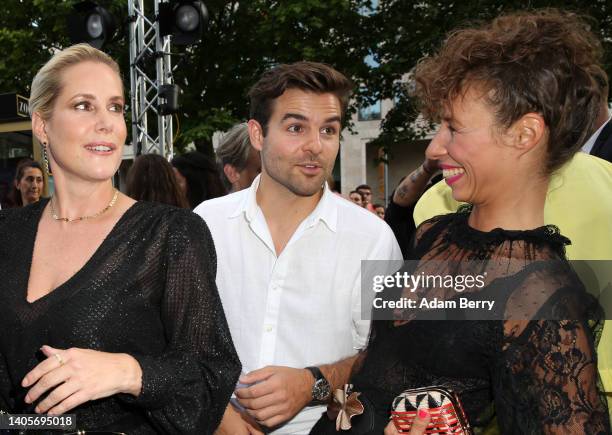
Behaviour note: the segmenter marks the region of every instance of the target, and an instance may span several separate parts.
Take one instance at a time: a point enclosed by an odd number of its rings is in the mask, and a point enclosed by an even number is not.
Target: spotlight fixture
[[[184,0],[177,0],[167,3],[159,3],[159,20],[160,36],[172,35],[172,43],[176,45],[189,45],[193,44],[201,39],[202,33],[207,26],[209,18],[207,9],[202,1]]]
[[[99,49],[109,40],[113,37],[116,29],[115,18],[104,8],[91,1],[84,1],[73,5],[74,12],[68,17],[68,25],[69,37],[73,43],[85,42]]]

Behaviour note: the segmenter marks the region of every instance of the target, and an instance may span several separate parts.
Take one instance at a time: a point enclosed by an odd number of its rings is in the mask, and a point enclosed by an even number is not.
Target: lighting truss
[[[160,37],[158,16],[160,3],[166,3],[161,0],[153,0],[153,14],[146,15],[144,7],[145,0],[129,0],[128,5],[130,21],[129,32],[131,100],[132,126],[132,141],[136,155],[151,153],[159,154],[170,160],[173,155],[173,124],[171,115],[161,115],[159,111],[160,101],[159,93],[161,85],[172,84],[172,73],[170,53],[170,36]]]

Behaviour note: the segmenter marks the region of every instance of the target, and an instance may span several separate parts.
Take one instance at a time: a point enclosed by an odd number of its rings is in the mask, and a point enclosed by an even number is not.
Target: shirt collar
[[[324,184],[322,196],[312,213],[305,219],[307,227],[312,227],[321,219],[331,231],[336,232],[338,211],[337,210],[337,202],[334,193],[329,190],[327,183]],[[256,177],[251,185],[241,199],[235,211],[230,215],[230,219],[236,217],[244,212],[247,220],[251,222],[256,215],[259,208],[257,203],[256,196],[260,181],[261,174]]]
[[[256,214],[258,207],[256,200],[256,195],[260,180],[261,174],[259,174],[253,181],[250,187],[246,189],[241,198],[236,209],[230,216],[230,218],[234,218],[238,216],[244,212],[246,217],[250,223]]]
[[[336,232],[337,228],[337,218],[338,214],[336,194],[330,190],[326,182],[323,188],[323,194],[316,207],[310,215],[306,218],[307,224],[306,222],[307,227],[313,227],[319,220],[323,221],[332,232]]]

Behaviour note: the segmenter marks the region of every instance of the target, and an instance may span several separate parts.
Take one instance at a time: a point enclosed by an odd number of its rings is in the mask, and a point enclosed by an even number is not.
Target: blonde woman
[[[42,145],[45,164],[51,166],[55,182],[55,195],[26,208],[0,212],[0,330],[12,332],[0,337],[0,408],[15,413],[36,413],[54,415],[75,412],[78,430],[118,430],[129,433],[212,433],[219,422],[241,368],[233,346],[215,284],[216,256],[210,233],[201,219],[187,211],[154,203],[137,202],[115,190],[111,180],[119,166],[126,137],[123,88],[117,64],[105,54],[82,43],[59,52],[39,70],[32,83],[30,105],[33,132]]]

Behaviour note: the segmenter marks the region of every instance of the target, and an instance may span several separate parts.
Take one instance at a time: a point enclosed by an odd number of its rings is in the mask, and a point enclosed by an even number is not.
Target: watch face
[[[326,379],[318,379],[315,383],[313,387],[312,394],[314,399],[318,401],[324,401],[328,400],[331,391],[330,386]]]

